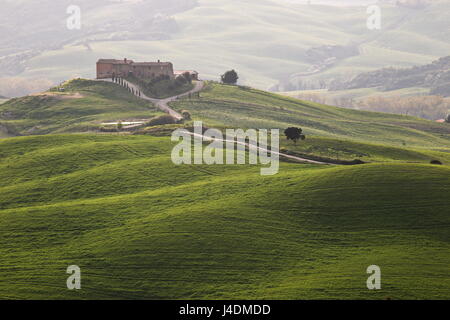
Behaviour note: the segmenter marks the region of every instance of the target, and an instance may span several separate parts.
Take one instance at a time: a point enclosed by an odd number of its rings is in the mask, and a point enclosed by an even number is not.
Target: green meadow
[[[354,166],[325,166],[282,163],[279,175],[260,177],[258,166],[241,166],[173,165],[170,159],[171,142],[167,137],[95,135],[52,135],[48,136],[11,138],[1,141],[0,242],[2,281],[0,285],[0,296],[4,298],[27,298],[88,299],[92,298],[203,299],[233,298],[296,299],[385,299],[448,298],[450,294],[448,267],[450,261],[447,198],[450,191],[450,169],[446,166],[389,163]],[[366,289],[366,268],[373,264],[381,266],[383,289],[375,292]],[[70,291],[65,287],[66,267],[75,264],[82,269],[82,290]]]
[[[122,87],[116,84],[106,82],[80,79],[75,79],[64,83],[61,87],[64,91],[62,92],[56,87],[42,93],[18,98],[11,99],[5,103],[0,104],[0,125],[8,128],[11,134],[20,135],[43,134],[52,133],[96,131],[102,124],[100,123],[119,120],[148,119],[153,116],[163,114],[159,110],[149,103],[139,99]]]
[[[99,134],[100,122],[151,117],[160,113],[153,106],[142,103],[114,84],[81,80],[65,83],[65,91],[43,93],[51,99],[34,105],[34,96],[12,100],[0,106],[1,125],[24,135],[0,139],[0,298],[7,299],[417,299],[450,299],[450,219],[447,199],[450,194],[450,129],[447,125],[405,116],[357,111],[310,103],[249,88],[208,83],[200,98],[185,99],[172,103],[173,108],[189,110],[194,120],[202,120],[206,126],[222,128],[271,128],[302,127],[307,139],[296,144],[283,140],[281,146],[285,152],[337,159],[360,159],[368,163],[354,166],[321,165],[281,162],[279,174],[261,177],[259,165],[174,165],[171,160],[171,152],[176,143],[167,136],[155,136],[150,134],[169,132],[175,126],[148,128],[138,134]],[[366,268],[376,264],[381,268],[382,290],[368,290]],[[68,291],[66,268],[77,264],[81,269],[81,290]],[[445,165],[430,165],[430,160],[439,160]],[[40,129],[31,136],[26,133],[33,127]]]
[[[171,104],[175,110],[187,110],[191,113],[194,120],[201,120],[210,126],[238,128],[278,128],[283,130],[291,125],[301,127],[308,138],[297,146],[292,143],[285,143],[284,148],[296,150],[301,150],[310,145],[309,138],[314,138],[313,147],[321,149],[322,154],[324,148],[342,148],[342,146],[355,149],[355,157],[366,149],[373,149],[373,144],[379,145],[378,155],[373,159],[381,161],[380,157],[391,157],[387,147],[403,150],[411,148],[427,154],[432,151],[446,152],[438,155],[444,159],[448,159],[447,153],[450,149],[450,126],[443,124],[408,116],[354,110],[334,107],[300,100],[246,87],[223,85],[209,81],[200,98],[180,100]],[[329,156],[336,152],[330,150]],[[407,160],[408,156],[399,159]]]

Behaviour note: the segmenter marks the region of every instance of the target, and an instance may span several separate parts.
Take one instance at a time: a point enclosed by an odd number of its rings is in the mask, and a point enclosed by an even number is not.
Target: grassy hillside
[[[355,141],[312,136],[296,144],[286,140],[281,140],[281,146],[282,150],[308,158],[308,156],[314,156],[329,159],[346,160],[350,161],[355,159],[359,159],[365,162],[398,162],[403,163],[407,162],[416,163],[430,163],[431,160],[438,160],[446,165],[450,164],[450,153],[445,149],[438,151],[432,149],[399,147],[380,144],[355,142]]]
[[[209,126],[241,128],[279,128],[283,130],[289,126],[299,126],[303,128],[308,138],[298,145],[282,141],[282,148],[304,155],[309,155],[350,160],[357,158],[367,161],[397,161],[428,162],[434,158],[446,163],[450,163],[450,126],[405,116],[351,110],[307,102],[245,87],[228,86],[209,82],[199,98],[186,99],[171,103],[177,111],[186,110],[192,113],[194,119],[203,120]],[[62,86],[64,93],[55,88],[42,94],[13,99],[0,106],[0,134],[3,138],[13,135],[22,135],[71,132],[99,131],[102,122],[151,118],[162,113],[153,106],[135,97],[123,88],[113,83],[102,82],[79,79],[67,82]]]
[[[208,83],[200,97],[173,102],[173,108],[189,110],[195,120],[203,120],[207,126],[253,128],[281,128],[301,126],[308,138],[296,145],[283,139],[281,148],[299,154],[351,160],[357,158],[372,163],[354,166],[312,165],[282,162],[277,176],[260,176],[260,166],[238,165],[174,165],[170,159],[173,144],[167,136],[91,134],[56,134],[0,139],[0,268],[2,275],[0,298],[117,299],[235,299],[449,299],[450,223],[447,206],[450,183],[450,128],[446,125],[404,116],[350,110],[306,102],[249,88]],[[14,99],[0,106],[1,126],[24,134],[74,132],[97,128],[102,121],[147,118],[157,113],[154,107],[138,100],[122,88],[111,83],[75,79],[64,84],[64,92],[53,90],[41,95]],[[69,291],[66,287],[66,267],[77,264],[82,269],[82,291]],[[374,264],[380,266],[382,273],[382,290],[374,292],[366,289],[367,267]],[[174,125],[155,129],[160,133],[173,130]],[[428,165],[431,159],[441,160],[444,166]]]
[[[387,91],[398,90],[417,87],[429,88],[431,94],[440,95],[446,97],[450,96],[450,92],[448,88],[450,80],[450,55],[439,59],[430,64],[411,68],[402,69],[388,68],[360,74],[349,81],[338,83],[335,82],[330,88],[332,90],[345,90],[371,88],[377,88],[383,91]]]
[[[174,166],[170,160],[171,141],[166,137],[95,135],[52,135],[48,136],[11,138],[0,141],[0,247],[2,278],[0,285],[0,298],[188,298],[288,298],[386,299],[449,298],[450,224],[446,200],[450,191],[450,167],[415,164],[374,164],[348,167],[318,166],[282,163],[279,175],[261,178],[258,166]],[[74,263],[82,268],[82,291],[66,290],[66,267]],[[366,268],[374,263],[382,269],[382,290],[375,292],[366,289]]]
[[[155,107],[148,103],[135,97],[124,88],[112,83],[78,79],[63,83],[64,93],[54,89],[43,93],[10,100],[0,106],[0,124],[8,129],[11,134],[19,135],[40,134],[59,132],[74,132],[94,130],[98,130],[102,122],[114,120],[143,119],[148,119],[160,112]]]
[[[191,82],[189,82],[176,79],[157,79],[147,80],[132,76],[128,76],[126,80],[131,82],[135,84],[142,89],[144,94],[148,97],[159,99],[163,99],[182,94],[191,90],[195,87]]]
[[[202,119],[211,125],[246,128],[277,128],[284,129],[290,126],[302,126],[307,136],[319,136],[342,140],[352,140],[367,143],[374,143],[398,147],[429,148],[450,151],[450,126],[416,118],[399,115],[353,110],[333,107],[299,100],[245,87],[227,86],[214,83],[209,83],[199,99],[182,100],[172,103],[173,108],[180,110],[184,109],[190,111],[195,119]]]
[[[0,105],[8,101],[10,99],[6,97],[0,95]]]
[[[287,96],[299,98],[303,95],[314,94],[327,98],[327,100],[332,101],[338,101],[343,98],[351,98],[359,100],[363,98],[373,97],[377,96],[390,97],[407,97],[419,95],[425,95],[429,94],[429,88],[412,87],[398,90],[386,91],[381,91],[377,88],[373,88],[353,89],[349,90],[329,91],[328,89],[308,90],[302,90],[282,92],[279,93]]]

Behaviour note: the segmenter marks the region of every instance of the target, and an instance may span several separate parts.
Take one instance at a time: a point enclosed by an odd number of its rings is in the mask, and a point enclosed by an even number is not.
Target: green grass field
[[[154,83],[150,81],[146,81],[135,77],[128,77],[127,80],[135,84],[142,89],[144,94],[148,97],[159,99],[163,99],[182,94],[187,92],[193,89],[194,85],[188,82],[183,84],[178,84],[176,80],[171,79],[161,80]]]
[[[279,175],[261,178],[258,166],[174,166],[170,160],[171,141],[166,137],[97,135],[51,135],[47,136],[13,138],[0,141],[1,186],[0,191],[0,246],[2,278],[0,296],[4,298],[81,298],[216,299],[220,298],[309,299],[420,299],[448,299],[450,295],[449,262],[449,219],[446,200],[450,190],[450,167],[415,164],[372,164],[357,166],[321,166],[282,163]],[[366,289],[366,268],[374,263],[382,269],[382,290],[375,292]],[[66,267],[75,264],[82,269],[82,291],[66,290]]]
[[[170,104],[177,110],[187,110],[191,113],[194,120],[203,120],[209,126],[240,128],[278,128],[282,130],[290,126],[298,126],[302,128],[307,137],[306,143],[300,142],[298,147],[292,143],[284,143],[283,148],[294,151],[304,151],[309,146],[321,156],[336,157],[336,149],[338,156],[346,157],[353,156],[378,161],[388,158],[395,160],[423,160],[435,156],[445,159],[449,159],[447,154],[450,150],[450,126],[408,116],[362,111],[339,108],[298,100],[244,87],[220,85],[210,82],[202,93],[201,98],[185,99]],[[404,153],[405,148],[409,154],[398,157],[394,153]],[[427,155],[411,155],[416,152]],[[376,151],[373,144],[380,146]],[[340,156],[339,150],[344,151]]]
[[[432,160],[438,160],[446,165],[450,165],[450,153],[446,150],[437,151],[432,149],[420,148],[411,148],[391,146],[379,144],[355,142],[348,140],[343,140],[321,137],[315,137],[313,136],[304,141],[301,141],[296,144],[286,140],[281,140],[281,151],[286,150],[301,155],[322,157],[327,159],[348,160],[360,159],[365,162],[375,162],[428,163]]]
[[[151,104],[139,99],[130,93],[124,88],[116,84],[106,82],[76,79],[66,82],[62,87],[66,90],[62,92],[54,90],[35,95],[12,99],[5,103],[0,105],[0,124],[8,128],[14,135],[44,134],[51,133],[97,131],[103,122],[118,120],[147,119],[162,113]]]
[[[421,95],[428,95],[430,91],[430,88],[412,87],[403,89],[388,91],[382,91],[378,88],[369,88],[355,89],[334,91],[330,91],[326,89],[314,90],[308,90],[290,91],[279,93],[287,96],[297,98],[301,97],[302,95],[315,94],[326,98],[331,101],[342,98],[350,98],[354,99],[358,101],[368,98],[380,96],[385,97],[401,97],[399,98]]]
[[[65,84],[65,92],[33,97],[15,99],[0,107],[0,114],[15,119],[3,119],[0,125],[25,133],[27,129],[47,123],[39,132],[52,134],[0,139],[0,298],[9,299],[370,299],[450,299],[450,219],[447,201],[450,190],[450,128],[446,125],[404,116],[351,110],[310,103],[248,88],[208,83],[200,98],[178,100],[172,107],[189,110],[195,120],[203,120],[207,126],[242,128],[283,128],[301,125],[308,139],[297,144],[283,140],[280,147],[291,152],[337,159],[360,159],[371,163],[355,166],[316,165],[282,162],[278,175],[261,176],[259,165],[173,165],[170,156],[174,143],[166,136],[75,133],[93,129],[100,121],[142,117],[158,113],[153,107],[136,100],[121,88],[110,83],[76,80]],[[371,291],[366,288],[366,268],[371,265],[381,266],[383,290]],[[82,290],[69,291],[66,287],[68,265],[80,265],[82,274]],[[166,134],[179,125],[153,127],[155,134]],[[442,166],[428,164],[433,159],[443,161]]]

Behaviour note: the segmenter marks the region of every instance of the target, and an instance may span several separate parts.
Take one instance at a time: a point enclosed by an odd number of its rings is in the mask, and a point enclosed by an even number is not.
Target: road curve
[[[166,113],[179,120],[183,119],[183,116],[171,108],[170,109],[169,103],[176,100],[180,98],[200,91],[203,89],[204,85],[203,81],[195,81],[194,83],[195,85],[193,89],[187,92],[178,95],[163,99],[159,99],[153,98],[147,96],[143,93],[141,88],[135,84],[123,79],[124,83],[128,84],[128,86],[134,90],[136,96],[142,99],[149,101],[155,105],[161,110]],[[101,81],[112,82],[112,79],[98,79]],[[137,91],[141,91],[141,96],[137,95]]]
[[[141,91],[141,96],[135,95],[140,98],[151,102],[157,106],[163,111],[169,114],[178,120],[183,119],[182,115],[170,108],[169,103],[187,95],[198,92],[202,90],[204,85],[203,81],[196,81],[193,89],[185,93],[167,98],[163,99],[158,99],[147,97],[142,91],[140,87],[128,81],[122,80],[129,85],[128,86],[136,91]],[[273,152],[281,157],[287,158],[296,161],[304,163],[330,165],[330,163],[317,161],[286,154],[279,152]],[[244,142],[234,141],[234,143],[243,145],[248,148],[252,147],[266,152],[271,152],[270,150],[249,144],[250,143]],[[213,139],[189,131],[186,131],[190,134],[195,137],[200,137],[206,141]],[[224,139],[214,139],[223,142],[232,142],[232,141]],[[99,79],[102,81],[112,82],[112,79]]]
[[[234,140],[231,140],[216,138],[207,137],[201,134],[194,133],[186,130],[188,133],[194,137],[202,138],[205,141],[210,141],[231,142],[237,144],[243,145],[249,149],[251,148],[259,150],[266,152],[272,152],[272,151],[265,148],[260,147],[252,144],[252,145],[246,142],[242,142]],[[273,153],[276,154],[280,157],[288,158],[289,159],[304,163],[317,164],[331,165],[331,163],[317,161],[290,155],[284,153],[278,152],[273,151]]]

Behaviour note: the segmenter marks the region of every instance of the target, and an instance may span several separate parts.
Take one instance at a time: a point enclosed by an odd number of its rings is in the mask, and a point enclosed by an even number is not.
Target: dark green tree
[[[231,70],[226,72],[221,77],[221,79],[222,83],[227,84],[236,84],[239,78],[237,73],[235,70]]]
[[[190,73],[188,72],[184,72],[186,73],[183,73],[182,77],[183,75],[183,78],[187,81],[185,82],[192,83],[192,78]]]
[[[289,127],[284,131],[285,137],[286,135],[287,140],[291,140],[295,142],[293,143],[297,143],[298,140],[305,140],[306,138],[307,137],[303,134],[302,133],[302,129],[297,127]]]
[[[180,76],[178,76],[175,80],[175,85],[178,87],[180,87],[186,84],[187,82],[188,84],[188,80],[182,75]]]
[[[191,113],[190,115],[189,111],[186,110],[182,110],[181,113],[183,117],[184,120],[189,120],[187,121],[191,120]]]

